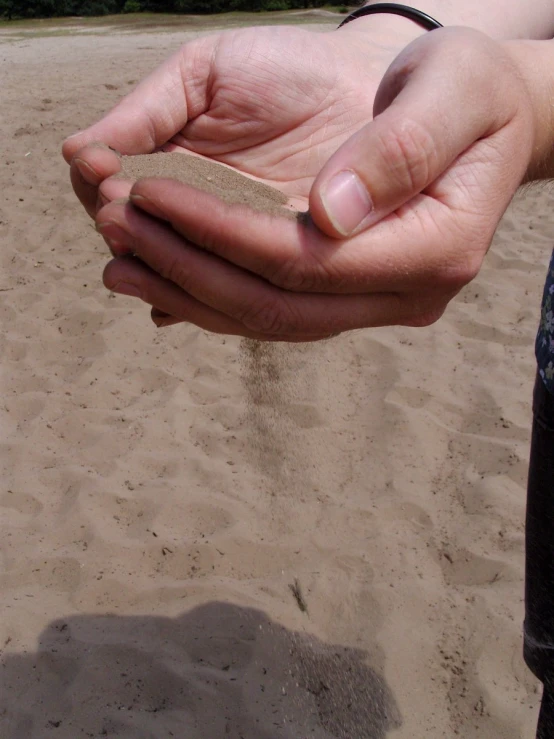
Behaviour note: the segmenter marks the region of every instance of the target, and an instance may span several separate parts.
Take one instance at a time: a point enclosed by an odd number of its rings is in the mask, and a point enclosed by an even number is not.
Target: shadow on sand
[[[362,651],[326,643],[283,628],[258,610],[212,601],[174,619],[152,616],[80,615],[54,621],[42,632],[36,652],[4,655],[0,680],[0,726],[2,739],[73,739],[104,736],[131,739],[159,739],[166,737],[193,739],[385,739],[387,731],[401,724],[394,698],[382,679],[366,662]]]

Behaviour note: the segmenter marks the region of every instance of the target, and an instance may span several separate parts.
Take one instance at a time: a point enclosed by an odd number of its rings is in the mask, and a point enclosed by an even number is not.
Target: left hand
[[[163,325],[187,320],[209,330],[270,340],[310,341],[355,328],[390,324],[427,325],[436,320],[459,289],[476,275],[499,220],[528,167],[533,144],[532,106],[525,86],[501,45],[478,33],[462,29],[447,29],[423,36],[408,47],[388,69],[375,99],[376,120],[360,129],[359,116],[355,118],[355,132],[328,161],[310,187],[310,222],[296,223],[222,204],[215,198],[169,180],[143,180],[133,185],[129,204],[108,203],[95,217],[103,235],[118,245],[119,252],[136,254],[117,259],[106,268],[105,284],[113,290],[137,294],[157,309],[152,317]],[[304,139],[302,160],[310,162],[310,151],[321,152],[321,141],[306,149]],[[338,186],[328,186],[334,174],[341,173]],[[264,152],[271,162],[271,145],[264,144]],[[368,192],[374,208],[368,211]],[[352,232],[347,240],[336,239]]]

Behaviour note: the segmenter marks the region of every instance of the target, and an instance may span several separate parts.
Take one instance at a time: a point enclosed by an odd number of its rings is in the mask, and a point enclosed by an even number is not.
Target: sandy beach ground
[[[518,197],[505,217],[480,277],[455,300],[439,323],[422,331],[399,328],[362,331],[314,346],[262,346],[206,334],[189,326],[156,331],[146,310],[128,298],[110,295],[100,282],[107,251],[72,194],[59,149],[63,137],[91,122],[193,33],[185,30],[89,32],[28,35],[0,31],[0,169],[2,461],[0,500],[1,609],[0,734],[6,739],[77,739],[81,737],[212,739],[531,739],[541,693],[521,659],[524,507],[535,333],[542,285],[554,231],[554,195],[543,188]]]

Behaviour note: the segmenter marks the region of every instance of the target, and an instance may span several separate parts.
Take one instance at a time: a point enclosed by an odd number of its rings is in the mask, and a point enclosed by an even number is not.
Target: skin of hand
[[[390,62],[405,45],[424,32],[413,23],[393,32],[381,32],[372,43],[360,26],[333,34],[312,33],[295,27],[252,28],[211,35],[186,44],[95,125],[66,139],[62,153],[71,167],[71,176],[76,194],[93,218],[99,205],[129,190],[114,182],[105,185],[99,202],[99,184],[119,170],[119,163],[107,148],[126,154],[146,154],[160,149],[192,152],[229,165],[244,173],[279,187],[300,205],[305,204],[314,177],[337,147],[366,122],[379,83]]]
[[[310,341],[350,329],[387,324],[428,325],[441,315],[450,299],[477,273],[498,222],[530,163],[534,144],[534,123],[528,90],[512,58],[499,43],[469,29],[446,29],[421,36],[394,59],[375,94],[383,60],[392,50],[384,45],[368,64],[367,36],[362,51],[356,33],[344,36],[333,58],[334,37],[298,38],[297,48],[289,47],[289,68],[269,54],[270,34],[258,48],[256,38],[213,42],[208,61],[202,40],[188,57],[187,84],[183,86],[182,58],[157,74],[169,103],[161,109],[151,80],[96,126],[66,142],[64,152],[71,161],[72,180],[78,195],[118,257],[105,270],[105,285],[118,292],[134,295],[155,306],[152,317],[160,326],[187,320],[209,330],[269,340]],[[97,212],[99,184],[101,204],[128,193],[128,184],[106,178],[120,168],[116,155],[102,147],[78,147],[97,138],[129,153],[151,151],[167,142],[215,158],[280,187],[296,204],[309,203],[311,217],[297,223],[223,204],[213,197],[168,180],[143,180],[133,185],[128,203],[109,202]],[[150,125],[122,125],[141,99]],[[222,49],[221,76],[214,75],[214,48]],[[245,50],[252,64],[242,77]],[[293,29],[281,29],[290,42]]]
[[[215,159],[281,189],[299,209],[306,209],[313,180],[333,151],[368,120],[378,83],[397,52],[424,31],[411,22],[386,16],[373,19],[374,38],[369,42],[363,24],[336,34],[311,33],[297,28],[257,28],[213,35],[186,45],[140,85],[98,123],[64,141],[63,155],[71,166],[71,179],[75,192],[92,218],[104,203],[129,195],[130,183],[108,178],[120,170],[119,158],[110,148],[126,154],[143,154],[158,150],[191,152]],[[144,270],[144,263],[134,265]]]

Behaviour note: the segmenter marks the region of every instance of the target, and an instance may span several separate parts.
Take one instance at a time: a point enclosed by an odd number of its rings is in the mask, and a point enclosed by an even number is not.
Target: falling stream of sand
[[[334,486],[328,475],[328,465],[320,464],[331,453],[318,435],[310,434],[309,430],[321,425],[319,402],[321,368],[326,362],[326,344],[321,342],[314,344],[273,343],[242,339],[239,351],[242,381],[246,396],[246,420],[248,432],[248,457],[262,479],[269,497],[275,535],[289,531],[295,515],[295,505],[306,496]],[[386,727],[398,725],[398,717],[386,688],[379,677],[364,662],[364,655],[354,650],[328,647],[307,634],[290,636],[288,677],[282,680],[281,693],[276,698],[283,706],[285,727],[295,733],[308,731],[316,739],[363,739],[382,737]],[[289,218],[297,215],[287,207],[287,198],[281,192],[211,161],[178,153],[160,153],[151,155],[122,158],[122,177],[134,180],[142,177],[159,176],[175,179],[210,193],[227,202],[247,205],[253,209]],[[308,614],[308,607],[299,580],[291,577],[290,589],[300,610]]]

